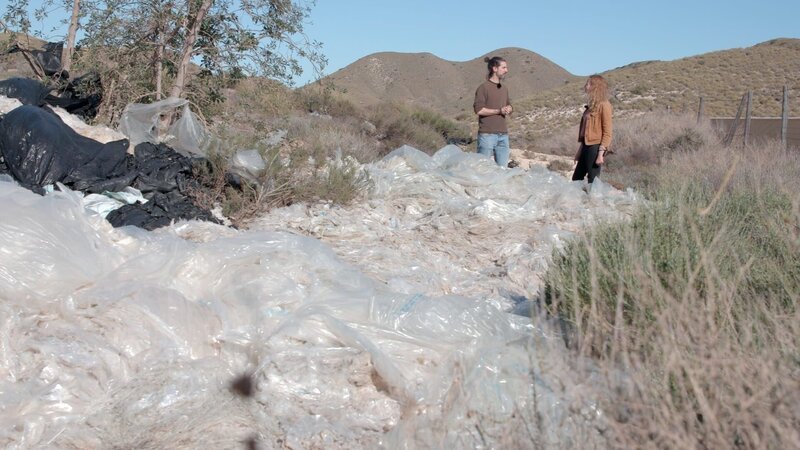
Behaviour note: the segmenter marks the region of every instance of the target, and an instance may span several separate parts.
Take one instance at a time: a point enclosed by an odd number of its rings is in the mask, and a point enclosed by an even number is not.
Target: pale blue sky
[[[644,0],[621,0],[609,2],[570,0],[544,2],[533,0],[479,1],[473,0],[317,0],[305,29],[308,37],[323,43],[323,52],[330,60],[324,74],[330,74],[369,54],[384,51],[407,52],[428,52],[449,61],[466,61],[500,48],[519,47],[534,51],[576,75],[587,75],[643,60],[671,60],[713,51],[749,46],[778,37],[800,38],[800,0],[730,0],[725,2],[696,0],[663,0],[656,2]],[[52,27],[34,24],[36,28],[53,38],[64,38],[66,25],[58,37],[49,32]],[[294,82],[300,86],[313,79],[313,70],[306,69],[304,75]],[[0,10],[4,11],[7,0],[0,0]],[[40,5],[40,0],[29,0],[32,7]]]
[[[712,51],[749,46],[778,37],[800,38],[800,0],[725,1],[673,0],[653,2],[645,0],[623,0],[607,2],[575,0],[553,1],[400,0],[394,1],[370,0],[318,0],[306,30],[309,37],[322,42],[330,64],[324,73],[330,74],[366,55],[380,51],[427,52],[451,61],[465,61],[502,47],[522,47],[542,55],[576,75],[587,75],[643,60],[672,60]],[[306,74],[297,84],[303,85],[312,74]]]

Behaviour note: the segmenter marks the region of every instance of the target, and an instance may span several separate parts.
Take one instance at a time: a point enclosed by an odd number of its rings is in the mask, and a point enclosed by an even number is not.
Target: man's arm
[[[485,108],[485,107],[480,109],[477,113],[480,116],[502,115],[504,115],[503,110],[501,109],[495,109]]]

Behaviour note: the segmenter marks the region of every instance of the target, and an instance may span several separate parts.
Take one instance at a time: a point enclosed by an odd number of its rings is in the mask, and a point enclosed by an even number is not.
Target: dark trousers
[[[598,155],[600,144],[591,145],[581,144],[580,155],[575,169],[572,178],[573,181],[578,180],[583,180],[588,173],[588,183],[593,183],[595,177],[598,176],[601,170],[601,166],[597,165],[595,162]]]

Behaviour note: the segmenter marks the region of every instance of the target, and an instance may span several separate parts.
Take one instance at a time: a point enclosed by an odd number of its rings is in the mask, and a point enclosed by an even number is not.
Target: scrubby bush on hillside
[[[431,154],[445,145],[448,138],[469,140],[469,131],[467,126],[458,124],[434,112],[420,109],[415,110],[405,106],[393,103],[383,103],[369,109],[367,116],[369,121],[375,125],[378,137],[383,145],[383,155],[403,145],[409,145],[427,153]]]
[[[289,118],[283,123],[278,125],[286,127],[290,139],[297,143],[292,152],[292,157],[298,160],[312,158],[318,165],[323,163],[328,159],[339,156],[346,157],[350,156],[362,163],[372,162],[378,158],[380,153],[378,140],[373,136],[375,130],[367,123],[357,117],[339,118],[310,115],[297,115]]]
[[[358,108],[351,102],[338,95],[334,87],[318,83],[316,83],[296,91],[295,94],[298,104],[302,107],[304,111],[317,113],[342,118],[352,118],[360,116]]]

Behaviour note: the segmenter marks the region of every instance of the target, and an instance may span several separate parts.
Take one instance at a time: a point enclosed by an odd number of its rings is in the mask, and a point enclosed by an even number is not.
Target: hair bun
[[[491,58],[487,56],[485,57],[484,58],[484,62],[488,63],[489,62],[491,61]]]

